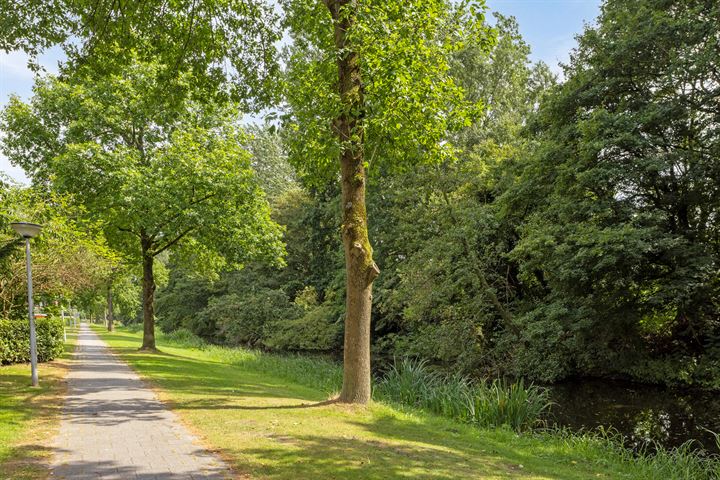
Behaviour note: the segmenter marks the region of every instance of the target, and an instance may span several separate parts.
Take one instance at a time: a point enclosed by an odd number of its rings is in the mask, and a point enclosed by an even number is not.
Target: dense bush
[[[207,307],[208,299],[211,294],[211,286],[208,281],[183,275],[178,272],[171,272],[168,287],[160,289],[156,299],[157,324],[163,332],[171,332],[180,328],[184,328],[206,339],[214,339],[216,332],[216,326],[209,317],[201,317],[197,314]]]
[[[242,296],[233,293],[217,297],[211,298],[207,308],[201,312],[200,316],[208,319],[207,323],[213,323],[217,326],[219,339],[224,343],[232,345],[245,345],[254,346],[262,343],[265,326],[269,323],[297,318],[301,313],[300,308],[291,303],[282,290],[259,289]]]
[[[30,332],[28,320],[0,320],[0,364],[30,362],[30,342],[29,338]],[[63,352],[63,327],[61,319],[48,317],[36,319],[36,325],[38,360],[42,362],[53,360]]]
[[[268,324],[265,329],[265,337],[262,343],[267,347],[274,350],[299,351],[330,351],[338,349],[342,342],[342,334],[343,330],[342,319],[333,306],[323,306],[309,307],[301,317],[293,319],[284,319]]]
[[[265,327],[263,343],[266,347],[274,350],[297,351],[317,351],[324,352],[338,350],[342,344],[343,320],[343,310],[334,302],[328,300],[323,305],[319,304],[318,291],[312,286],[307,286],[297,291],[293,302],[295,311],[301,311],[300,317],[294,318],[284,318],[278,321],[268,323]]]
[[[187,329],[182,327],[169,333],[161,332],[159,336],[163,342],[172,344],[176,346],[187,348],[204,348],[207,344],[204,340]]]

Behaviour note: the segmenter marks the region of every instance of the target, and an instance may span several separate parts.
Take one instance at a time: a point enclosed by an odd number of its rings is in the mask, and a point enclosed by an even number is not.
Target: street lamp
[[[31,364],[32,386],[38,386],[37,357],[37,347],[34,314],[31,263],[30,239],[36,237],[41,231],[41,225],[23,222],[11,223],[12,228],[25,239],[26,247],[26,264],[28,291],[29,321],[30,327],[30,342]]]

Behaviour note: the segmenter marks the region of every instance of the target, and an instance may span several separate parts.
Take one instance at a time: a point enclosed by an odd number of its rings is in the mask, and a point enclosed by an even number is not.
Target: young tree
[[[370,348],[372,285],[379,272],[369,241],[365,195],[368,166],[378,164],[387,169],[409,167],[421,161],[437,162],[452,156],[452,148],[445,141],[449,131],[469,124],[480,108],[479,102],[469,102],[449,73],[449,54],[461,47],[465,38],[472,35],[488,45],[492,38],[484,22],[482,2],[465,2],[458,8],[443,0],[379,1],[358,2],[353,0],[284,0],[282,4],[293,41],[287,60],[286,100],[289,108],[284,122],[290,131],[291,158],[307,181],[323,184],[339,174],[341,183],[342,229],[346,271],[346,304],[343,387],[339,401],[365,404],[370,398]]]
[[[251,169],[250,156],[242,147],[247,140],[229,109],[212,104],[193,101],[189,95],[165,95],[166,91],[177,92],[192,88],[192,73],[173,79],[164,78],[165,67],[157,63],[135,60],[121,74],[99,75],[92,69],[81,69],[66,78],[47,77],[38,81],[30,105],[14,97],[2,115],[2,127],[7,133],[2,149],[5,154],[40,182],[52,181],[53,188],[73,195],[103,227],[110,246],[142,266],[144,335],[142,349],[155,350],[154,321],[154,259],[167,250],[206,271],[254,259],[262,259],[279,262],[283,252],[279,228],[270,218],[268,205]]]

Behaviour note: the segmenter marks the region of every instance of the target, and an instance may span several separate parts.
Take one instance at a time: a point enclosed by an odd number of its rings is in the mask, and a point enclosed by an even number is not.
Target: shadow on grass
[[[2,462],[2,467],[0,470],[0,478],[4,479],[23,480],[29,480],[42,479],[46,478],[50,466],[48,460],[55,450],[45,445],[35,444],[27,444],[9,449],[7,459]]]
[[[588,464],[582,465],[578,464],[578,458],[563,451],[556,445],[543,445],[536,442],[522,440],[521,436],[509,430],[476,431],[470,426],[457,424],[429,415],[417,421],[402,420],[387,414],[370,423],[350,422],[354,425],[378,437],[392,442],[407,441],[435,450],[451,450],[459,453],[466,463],[470,462],[476,465],[478,459],[484,459],[493,466],[493,473],[504,472],[511,478],[521,478],[531,472],[534,477],[575,480],[584,480],[591,477],[603,477],[600,472],[589,472],[594,469]],[[471,437],[475,437],[476,441],[469,441],[467,431]]]
[[[276,447],[270,446],[242,450],[243,458],[251,458],[252,471],[247,473],[255,473],[266,477],[280,479],[387,479],[392,478],[435,479],[482,478],[482,472],[469,468],[466,458],[462,454],[415,446],[393,445],[377,441],[358,439],[305,435],[294,437],[269,437],[280,445]]]
[[[173,408],[184,410],[275,410],[286,410],[309,409],[317,408],[326,406],[336,404],[337,400],[333,399],[317,402],[284,405],[274,405],[252,406],[229,403],[219,403],[217,400],[210,399],[206,400],[194,400],[186,401],[177,404],[173,404]]]
[[[218,403],[218,397],[247,397],[297,400],[306,403],[299,405],[294,403],[284,408],[309,408],[315,405],[324,405],[327,395],[321,393],[316,389],[300,385],[276,376],[271,372],[266,373],[254,365],[250,368],[242,363],[231,363],[206,359],[200,359],[166,352],[150,353],[138,350],[134,345],[128,346],[112,346],[113,352],[117,354],[142,376],[150,379],[153,385],[187,396],[202,395],[203,399],[194,401],[197,408],[213,407],[217,409],[226,408],[240,408],[236,405],[225,405]],[[113,333],[111,339],[121,338],[125,341],[135,343],[139,341],[133,335]],[[92,368],[102,371],[107,368],[102,361],[94,359]],[[174,408],[191,408],[191,402],[173,403]],[[266,408],[279,409],[284,407],[274,405]],[[259,407],[248,406],[247,409],[255,409]],[[84,357],[90,359],[89,354]]]
[[[48,460],[52,452],[51,447],[40,444],[48,440],[48,429],[53,427],[55,420],[59,417],[62,406],[62,394],[65,390],[64,377],[69,365],[65,360],[74,346],[66,345],[62,360],[39,364],[40,382],[39,387],[30,386],[30,367],[22,365],[4,367],[0,372],[0,479],[47,479]],[[10,373],[12,368],[23,373]]]
[[[39,387],[32,387],[28,368],[28,375],[20,374],[11,374],[4,372],[0,376],[0,428],[4,428],[8,425],[25,423],[34,417],[40,417],[55,414],[61,407],[60,400],[46,402],[46,395],[59,392],[61,381],[57,374],[50,377],[41,377]],[[63,378],[69,365],[64,363],[54,362],[52,366],[62,372],[58,375]]]
[[[327,396],[318,390],[278,376],[271,363],[229,355],[230,362],[204,358],[213,354],[189,350],[186,357],[181,346],[167,345],[174,351],[149,354],[137,351],[139,337],[120,332],[108,338],[125,344],[113,348],[142,375],[169,394],[171,408],[179,410],[192,410],[199,423],[212,421],[215,429],[225,420],[237,425],[249,425],[253,430],[237,437],[218,429],[218,435],[227,435],[220,452],[241,471],[250,475],[278,479],[375,479],[398,478],[435,479],[478,478],[536,478],[577,480],[595,477],[594,467],[588,464],[573,466],[577,459],[558,446],[523,440],[511,432],[484,432],[428,415],[408,418],[402,415],[383,414],[371,407],[365,414],[357,414],[324,400]],[[285,425],[281,432],[277,430],[277,418]],[[273,410],[264,417],[260,412]],[[305,428],[294,426],[300,424],[311,425]],[[256,411],[245,416],[244,411]]]
[[[564,465],[562,455],[542,459],[537,449],[521,447],[508,438],[485,439],[478,437],[474,441],[466,436],[453,437],[446,429],[438,429],[434,423],[407,421],[388,416],[367,422],[346,422],[359,428],[352,435],[316,435],[310,434],[288,435],[271,434],[264,436],[272,443],[224,452],[235,458],[243,458],[244,473],[272,479],[378,479],[409,478],[423,480],[526,478],[545,479],[585,480],[589,478],[611,478],[596,472],[589,466],[572,466],[569,459]]]

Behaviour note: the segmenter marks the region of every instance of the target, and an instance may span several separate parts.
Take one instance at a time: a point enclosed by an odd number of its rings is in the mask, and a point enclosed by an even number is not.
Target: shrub
[[[538,424],[542,415],[551,405],[548,390],[534,385],[526,386],[522,380],[513,383],[497,380],[490,382],[476,382],[459,374],[451,375],[443,375],[431,370],[425,361],[406,358],[395,363],[377,384],[375,391],[375,398],[430,411],[450,418],[482,427],[507,426],[517,431],[526,430]]]
[[[302,317],[285,319],[269,323],[265,327],[263,344],[267,347],[275,350],[298,351],[329,351],[339,348],[341,344],[343,328],[342,323],[333,306],[321,305],[323,306],[308,307]]]
[[[30,335],[29,322],[24,318],[23,320],[0,320],[0,364],[21,363],[30,361]],[[38,361],[42,362],[51,361],[63,352],[63,325],[61,319],[49,317],[35,319],[37,339]]]
[[[210,299],[208,306],[200,315],[208,318],[208,322],[218,326],[218,338],[223,342],[230,345],[247,345],[251,346],[259,344],[263,338],[265,325],[280,320],[297,318],[302,312],[301,308],[291,303],[282,290],[260,288],[255,291],[248,292],[242,296],[233,293]]]
[[[180,328],[169,333],[161,333],[160,337],[167,343],[180,347],[191,348],[203,348],[208,344],[201,338],[188,329],[184,328]]]

